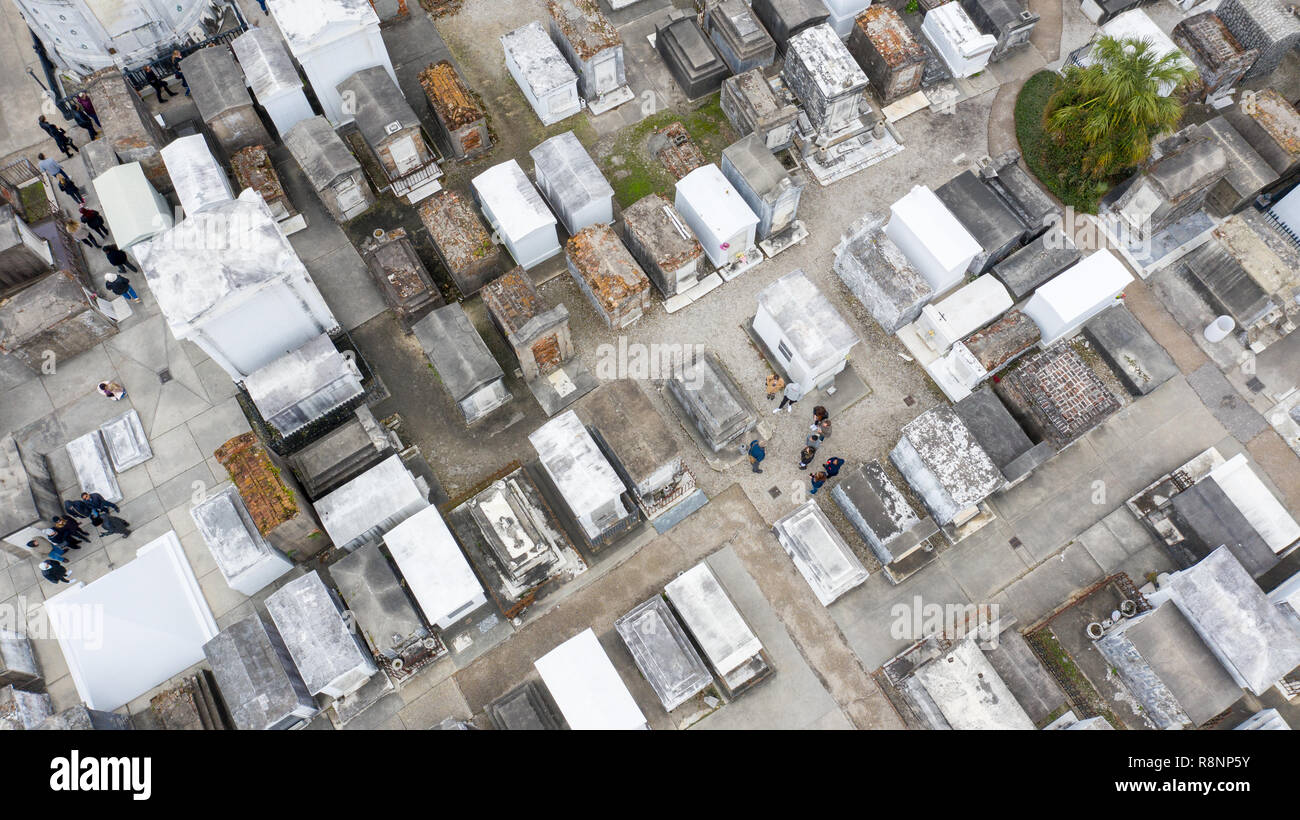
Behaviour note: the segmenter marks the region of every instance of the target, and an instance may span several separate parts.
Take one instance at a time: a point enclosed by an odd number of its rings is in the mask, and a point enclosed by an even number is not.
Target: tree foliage
[[[1094,44],[1090,66],[1066,68],[1062,87],[1049,102],[1044,115],[1046,132],[1060,144],[1071,143],[1079,147],[1080,173],[1099,181],[1140,163],[1150,154],[1152,138],[1177,126],[1184,112],[1179,93],[1198,76],[1182,62],[1180,51],[1160,56],[1152,42],[1142,39],[1103,37]]]

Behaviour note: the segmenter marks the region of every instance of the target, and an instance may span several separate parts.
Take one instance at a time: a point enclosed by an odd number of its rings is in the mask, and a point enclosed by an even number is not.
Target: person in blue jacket
[[[820,472],[810,474],[811,488],[809,492],[810,495],[815,495],[820,488],[824,485],[828,477],[826,473],[818,471]]]
[[[755,439],[750,444],[747,450],[753,473],[762,473],[763,471],[759,466],[766,456],[765,448],[761,439]]]

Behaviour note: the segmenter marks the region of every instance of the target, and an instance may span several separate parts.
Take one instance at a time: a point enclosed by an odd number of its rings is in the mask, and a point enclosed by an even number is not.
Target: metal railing
[[[175,68],[172,63],[171,56],[173,51],[179,50],[183,58],[201,49],[214,45],[227,45],[248,30],[248,24],[235,2],[230,2],[229,6],[235,17],[235,27],[201,40],[189,44],[175,43],[170,47],[160,52],[160,56],[148,63],[127,69],[123,69],[123,75],[137,92],[149,85],[144,76],[144,69],[149,66],[161,78],[166,78],[174,74]],[[72,116],[74,93],[59,98],[55,103],[69,120]],[[43,53],[43,47],[38,47],[38,56],[42,57],[43,64],[49,62]],[[34,37],[35,42],[39,45],[39,39]],[[49,69],[46,76],[51,76]]]

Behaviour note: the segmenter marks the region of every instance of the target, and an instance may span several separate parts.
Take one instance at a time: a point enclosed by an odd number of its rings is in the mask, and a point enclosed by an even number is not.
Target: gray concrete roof
[[[273,625],[255,613],[227,627],[204,646],[204,652],[235,729],[260,731],[271,728],[298,710],[309,714],[317,708]]]
[[[290,129],[283,139],[284,143],[314,187],[319,190],[329,186],[342,176],[361,172],[360,164],[326,118],[321,115],[303,120]]]
[[[615,628],[632,655],[634,660],[666,710],[670,711],[713,684],[713,678],[662,595],[655,595],[615,621]]]
[[[1176,606],[1166,604],[1128,624],[1122,635],[1173,697],[1195,726],[1200,726],[1229,707],[1242,696],[1242,691],[1211,652]],[[1135,694],[1145,705],[1157,693],[1144,691],[1143,681],[1148,681],[1135,658],[1133,669],[1124,669],[1126,685],[1139,690]]]
[[[342,95],[352,94],[355,101],[355,121],[365,140],[372,148],[381,145],[390,136],[389,127],[396,123],[401,130],[420,126],[420,121],[384,66],[373,66],[352,74],[337,85],[337,91]]]
[[[583,412],[611,448],[620,463],[635,483],[639,483],[667,464],[679,458],[680,454],[676,440],[670,429],[636,381],[625,379],[605,383],[588,398],[582,408]]]
[[[843,318],[829,300],[802,270],[797,269],[772,283],[758,294],[759,305],[769,313],[803,358],[813,364],[822,361],[827,357],[856,344],[859,340],[857,334]]]
[[[453,303],[437,309],[412,327],[414,333],[444,384],[455,400],[459,401],[472,394],[485,385],[504,376],[504,372],[472,324],[460,303]]]
[[[1300,629],[1274,606],[1232,553],[1225,548],[1219,548],[1195,565],[1172,576],[1169,583],[1170,596],[1201,636],[1233,673],[1256,695],[1262,695],[1285,675],[1300,665]]]
[[[188,83],[195,104],[204,122],[210,122],[225,112],[241,106],[252,106],[252,99],[248,92],[243,73],[234,57],[226,47],[214,46],[200,49],[181,60],[180,67]]]

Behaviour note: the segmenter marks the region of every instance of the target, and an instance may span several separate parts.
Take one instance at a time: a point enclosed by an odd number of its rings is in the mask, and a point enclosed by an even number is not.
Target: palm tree
[[[1059,143],[1078,139],[1081,151],[1081,172],[1097,181],[1140,163],[1150,154],[1152,138],[1177,126],[1184,110],[1178,93],[1198,76],[1187,65],[1180,51],[1160,55],[1151,41],[1131,38],[1122,39],[1106,36],[1095,42],[1088,67],[1071,66],[1065,71],[1063,87],[1050,100],[1044,113],[1046,129]]]

